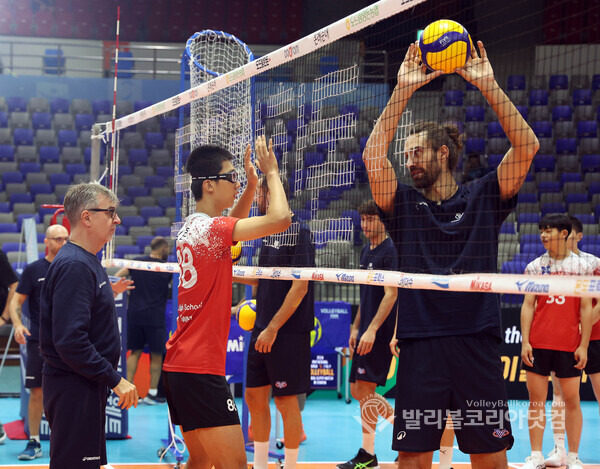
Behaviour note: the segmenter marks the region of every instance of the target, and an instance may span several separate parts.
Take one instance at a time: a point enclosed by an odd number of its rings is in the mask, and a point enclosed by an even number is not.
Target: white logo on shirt
[[[455,223],[461,220],[464,214],[465,213],[456,213],[455,215],[455,219],[451,221],[451,223]]]
[[[100,284],[99,285],[99,289],[101,289],[105,284],[106,286],[106,281],[105,281]]]

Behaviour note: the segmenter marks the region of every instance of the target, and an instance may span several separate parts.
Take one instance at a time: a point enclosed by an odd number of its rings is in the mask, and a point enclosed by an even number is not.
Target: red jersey
[[[226,217],[212,218],[203,213],[195,213],[187,218],[177,237],[177,257],[181,273],[179,283],[177,328],[166,344],[166,357],[162,368],[168,371],[225,376],[226,350],[230,323],[232,295],[232,270],[231,247],[233,243],[233,230],[238,218]]]
[[[580,298],[557,295],[546,296],[542,295],[536,295],[536,306],[530,332],[529,342],[533,348],[555,350],[569,352],[574,352],[580,344],[581,339],[579,327],[580,321]],[[586,261],[573,253],[561,260],[555,260],[546,253],[527,265],[525,274],[536,275],[592,275],[592,269]]]

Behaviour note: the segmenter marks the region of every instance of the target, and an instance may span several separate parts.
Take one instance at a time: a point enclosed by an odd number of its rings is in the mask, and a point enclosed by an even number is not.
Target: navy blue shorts
[[[167,333],[164,326],[153,326],[128,324],[127,333],[127,348],[132,351],[143,350],[146,345],[149,345],[150,353],[159,354],[164,354],[166,349],[165,346],[167,339]]]
[[[184,432],[195,430],[201,428],[209,428],[233,425],[240,425],[238,411],[228,383],[224,376],[163,371],[163,383],[172,422],[181,426]]]
[[[105,414],[108,392],[107,387],[76,374],[49,375],[44,373],[42,381],[43,405],[45,414],[51,430],[50,439],[50,469],[80,468],[87,469],[97,469],[107,463],[105,429]]]
[[[34,388],[40,388],[42,385],[42,376],[43,360],[40,355],[39,341],[28,339],[26,343],[27,357],[26,366],[25,387],[29,389]]]
[[[503,375],[503,367],[500,359],[498,338],[486,333],[469,335],[427,338],[403,341],[400,346],[396,391],[396,410],[392,448],[397,451],[410,452],[429,452],[438,450],[448,414],[452,419],[460,451],[469,454],[496,453],[512,447],[514,441],[509,417],[506,390]]]
[[[588,360],[585,368],[585,372],[589,375],[594,374],[600,372],[600,340],[593,340],[589,342],[588,353]]]
[[[557,378],[571,378],[581,376],[582,371],[574,367],[577,363],[573,352],[569,352],[553,350],[533,348],[533,366],[531,367],[522,362],[520,367],[524,370],[544,376],[550,376],[552,370]]]
[[[246,379],[246,387],[252,388],[272,385],[274,396],[289,396],[309,392],[311,387],[310,372],[311,360],[310,333],[288,334],[278,334],[270,353],[259,353],[255,348],[257,338],[262,330],[255,328],[252,332],[248,353]]]
[[[358,380],[374,383],[380,386],[385,385],[393,356],[389,346],[389,341],[376,339],[370,352],[365,355],[359,355],[355,352],[352,359],[349,381],[354,384]]]

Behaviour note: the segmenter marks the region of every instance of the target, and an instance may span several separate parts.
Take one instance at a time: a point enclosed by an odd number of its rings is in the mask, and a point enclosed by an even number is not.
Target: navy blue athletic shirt
[[[27,265],[24,270],[19,281],[16,292],[28,296],[28,307],[30,322],[29,330],[31,334],[28,340],[39,341],[39,323],[40,300],[42,285],[51,264],[44,258]]]
[[[263,238],[259,259],[259,266],[266,267],[315,267],[315,254],[309,227],[294,215],[292,219],[292,224],[285,232]],[[281,306],[292,285],[292,281],[286,280],[273,280],[259,279],[257,294],[257,317],[254,325],[260,329],[265,329]],[[312,331],[314,327],[314,289],[313,282],[309,282],[308,291],[297,309],[281,328],[278,333],[304,333]]]
[[[501,225],[516,204],[516,196],[506,201],[501,201],[497,173],[494,171],[464,186],[459,186],[457,192],[450,198],[440,203],[428,200],[416,189],[408,185],[398,184],[392,213],[388,215],[380,210],[380,215],[398,251],[399,271],[403,272],[435,274],[439,275],[469,273],[497,273],[498,236]],[[399,288],[398,295],[399,312],[397,338],[401,339],[470,334],[486,330],[501,338],[499,298],[497,294],[477,292],[452,292]],[[444,287],[443,279],[431,279],[437,285]]]
[[[360,269],[373,270],[388,270],[393,271],[397,270],[398,260],[397,252],[390,237],[386,239],[373,249],[370,249],[370,244],[365,245],[361,251],[360,260]],[[358,341],[366,330],[377,313],[385,292],[383,286],[370,285],[360,284],[360,319]],[[393,336],[396,313],[396,305],[395,303],[390,313],[378,330],[376,335],[377,339],[385,340],[389,342]]]
[[[18,279],[5,253],[0,249],[0,313],[4,310],[6,303],[8,295],[8,290],[9,286],[18,281]]]
[[[44,361],[43,374],[55,375],[77,373],[88,379],[102,383],[112,389],[118,384],[121,378],[116,371],[120,355],[120,336],[112,288],[108,277],[98,258],[77,245],[68,242],[59,252],[51,264],[42,287],[40,310],[40,350]]]
[[[169,291],[169,284],[172,278],[172,274],[159,272],[151,272],[134,269],[129,270],[131,278],[134,282],[135,289],[130,291],[129,297],[128,314],[128,324],[136,325],[165,327],[165,309]],[[149,256],[143,256],[135,259],[139,261],[158,262],[165,262]]]

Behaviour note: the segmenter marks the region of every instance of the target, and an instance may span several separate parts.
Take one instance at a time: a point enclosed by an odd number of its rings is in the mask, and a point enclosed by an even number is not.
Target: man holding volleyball
[[[453,176],[462,145],[458,129],[453,125],[430,122],[420,123],[413,128],[404,145],[406,164],[412,176],[414,187],[399,183],[387,153],[409,99],[419,88],[443,74],[439,71],[428,74],[419,57],[417,44],[411,44],[397,75],[398,82],[366,145],[363,157],[368,173],[371,190],[383,221],[397,249],[399,271],[442,275],[479,272],[497,272],[497,242],[500,226],[516,204],[516,195],[524,180],[539,144],[533,132],[496,82],[485,48],[479,40],[479,54],[473,47],[469,61],[455,72],[480,90],[497,116],[512,146],[496,170],[465,186],[459,186]],[[446,278],[439,278],[435,284],[441,291],[399,288],[396,338],[400,348],[396,394],[396,413],[392,447],[399,452],[399,468],[431,468],[433,450],[437,449],[450,411],[460,450],[470,454],[473,468],[507,468],[506,450],[512,446],[513,438],[508,415],[507,399],[498,347],[501,338],[499,301],[497,295],[483,292],[457,292],[443,291],[448,286]]]

